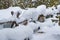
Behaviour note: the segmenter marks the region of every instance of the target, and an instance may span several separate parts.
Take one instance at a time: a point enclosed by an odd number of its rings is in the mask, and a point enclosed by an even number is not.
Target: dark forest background
[[[60,4],[60,0],[32,0],[34,1],[30,0],[0,0],[0,9],[3,9],[7,8],[11,6],[18,6],[22,8],[25,8],[30,7],[28,8],[36,7],[42,4],[44,4],[48,7],[55,5],[53,6],[55,6],[59,4]]]

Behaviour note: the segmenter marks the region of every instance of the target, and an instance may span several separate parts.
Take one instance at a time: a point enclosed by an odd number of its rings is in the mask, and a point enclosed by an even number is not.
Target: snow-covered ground
[[[60,5],[57,6],[57,9],[54,6],[53,7],[48,7],[47,9],[45,5],[40,5],[40,6],[38,6],[37,8],[28,8],[28,9],[22,9],[20,7],[10,7],[6,9],[2,9],[2,10],[0,10],[0,40],[29,40],[30,39],[30,40],[60,40],[60,26],[58,25],[58,22],[52,22],[52,19],[54,19],[54,20],[60,20],[54,16],[57,16],[57,13],[59,13],[60,10]],[[45,22],[42,22],[42,23],[38,21],[38,17],[39,17],[39,15],[41,15],[41,14],[44,15],[45,18],[47,15],[53,15],[53,17],[51,18],[50,16],[48,19],[44,18],[45,19]],[[19,26],[17,26],[16,27],[15,26],[13,28],[11,28],[11,23],[10,23],[11,21],[13,22],[14,20],[17,24],[19,24]],[[11,11],[13,11],[14,13],[13,16],[11,15]],[[20,16],[18,18],[17,15],[19,11]],[[27,20],[27,24],[24,24],[26,21]],[[9,22],[7,23],[7,22]],[[20,24],[19,23],[20,23]]]

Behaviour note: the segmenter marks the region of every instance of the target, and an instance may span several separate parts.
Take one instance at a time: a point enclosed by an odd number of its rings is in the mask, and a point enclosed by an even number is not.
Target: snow
[[[2,19],[9,18],[11,16],[10,12],[6,9],[2,10],[0,10],[0,21]],[[8,17],[7,18],[7,16],[8,16]]]
[[[33,23],[29,23],[27,26],[21,25],[17,26],[19,27],[14,28],[10,29],[12,28],[7,28],[0,30],[2,35],[1,34],[0,39],[5,40],[1,38],[1,36],[5,38],[5,39],[18,40],[24,40],[26,38],[32,38],[33,32],[36,28],[38,29],[37,25]],[[24,35],[24,36],[23,37],[23,35]]]
[[[41,33],[36,34],[38,33],[34,34],[34,35],[32,40],[38,40],[36,39],[41,40],[60,40],[59,36],[60,38],[60,34],[59,30],[60,32],[60,28],[56,23],[56,26],[50,28],[46,27],[43,29],[45,29],[44,32],[46,33],[39,34]]]
[[[60,5],[57,6],[58,9],[57,9],[53,6],[48,8],[47,9],[45,5],[41,5],[36,8],[20,9],[22,8],[18,7],[8,7],[10,8],[0,10],[0,23],[10,21],[16,21],[17,25],[19,22],[23,22],[24,20],[28,20],[28,24],[27,25],[19,24],[19,26],[13,28],[9,28],[10,25],[11,27],[10,23],[8,23],[0,24],[0,40],[21,40],[28,39],[28,38],[32,40],[60,40],[60,25],[59,27],[58,22],[56,23],[57,22],[52,22],[52,19],[56,20],[54,19],[58,20],[58,18],[55,18],[57,12],[58,14],[60,10]],[[43,14],[44,16],[52,14],[54,16],[51,18],[45,19],[45,22],[42,23],[42,22],[37,21],[37,19],[40,14]],[[20,14],[19,18],[16,17],[17,13],[18,11],[21,15]],[[14,11],[14,15],[12,17],[11,12],[12,11]],[[35,23],[31,21],[36,21],[36,23]],[[4,28],[3,26],[7,27],[8,28]],[[44,33],[39,33],[39,32],[43,32]],[[53,9],[53,10],[52,11],[52,9]],[[40,29],[39,30],[39,28],[40,28]]]
[[[46,11],[46,15],[52,15],[53,13],[53,12],[51,8],[47,8]]]
[[[29,8],[31,9],[27,9],[31,12],[32,12],[32,20],[37,20],[37,19],[39,15],[36,9],[37,8]]]
[[[20,17],[22,18],[22,17],[29,20],[30,19],[32,18],[33,20],[37,20],[38,15],[36,9],[37,8],[33,8],[26,10],[22,13]]]
[[[0,20],[1,20],[5,19],[6,22],[6,18],[7,19],[10,19],[11,15],[11,11],[15,12],[14,13],[14,17],[13,15],[12,20],[16,15],[17,12],[22,13],[22,9],[18,7],[9,7],[8,9],[0,10],[0,14],[1,12],[0,16]],[[9,10],[9,11],[8,12],[8,10]],[[7,16],[8,16],[9,17],[7,17]]]
[[[50,7],[53,9],[53,13],[55,14],[59,13],[58,7],[57,10],[55,6]]]
[[[20,7],[9,7],[8,10],[11,11],[18,12],[18,10],[21,14],[22,10]]]
[[[36,8],[36,9],[38,13],[39,14],[43,14],[44,15],[46,10],[46,6],[45,5],[41,5]]]
[[[21,15],[22,12],[22,9],[19,7],[8,7],[10,8],[0,10],[0,23],[2,23],[12,21],[16,21],[17,20],[16,16],[18,11]],[[3,23],[3,27],[1,24],[1,28],[3,28],[4,26],[4,28],[9,26],[10,28],[11,24],[12,23],[5,23],[4,25]],[[11,12],[12,10],[14,13],[14,15],[12,17]],[[8,24],[8,25],[7,26],[7,24]]]
[[[32,0],[32,2],[38,1],[36,0]]]
[[[23,27],[22,26],[20,28],[10,29],[11,28],[3,29],[3,30],[0,30],[1,31],[0,33],[3,34],[0,36],[0,39],[4,40],[4,39],[2,39],[4,37],[5,39],[10,39],[10,40],[24,40],[25,38],[28,38],[31,37],[33,32],[29,27],[26,27],[24,26]],[[23,35],[25,35],[23,36]],[[1,38],[2,37],[2,38]]]
[[[57,8],[60,14],[60,5],[57,5]]]

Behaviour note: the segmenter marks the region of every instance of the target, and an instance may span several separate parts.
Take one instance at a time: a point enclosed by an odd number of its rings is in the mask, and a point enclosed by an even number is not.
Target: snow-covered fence
[[[11,28],[12,22],[3,22],[5,23],[0,23],[1,27],[0,25],[0,28]]]

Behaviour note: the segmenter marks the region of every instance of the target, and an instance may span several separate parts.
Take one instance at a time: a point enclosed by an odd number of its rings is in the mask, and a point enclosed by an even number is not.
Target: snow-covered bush
[[[9,23],[6,22],[12,21],[16,21],[17,18],[18,20],[17,15],[19,12],[21,14],[22,13],[22,9],[19,7],[9,7],[8,9],[0,10],[0,14],[1,12],[0,16],[1,18],[0,19],[0,23],[3,23],[4,25],[4,27],[9,26],[10,28],[11,24],[10,22],[10,25],[10,26],[6,24],[9,24]],[[10,13],[13,12],[13,15]],[[7,16],[8,16],[8,17],[7,18]]]
[[[58,12],[59,14],[59,10],[54,6],[51,7],[51,8],[53,11],[53,15],[57,14]]]
[[[36,11],[36,8],[32,8],[27,10],[26,10],[21,14],[20,19],[22,17],[29,20],[29,19],[33,18],[31,19],[36,20],[38,15]]]
[[[53,12],[51,8],[47,8],[46,11],[46,15],[52,15],[53,13]]]
[[[39,14],[41,14],[45,15],[46,7],[46,5],[41,5],[36,8],[36,9]]]

